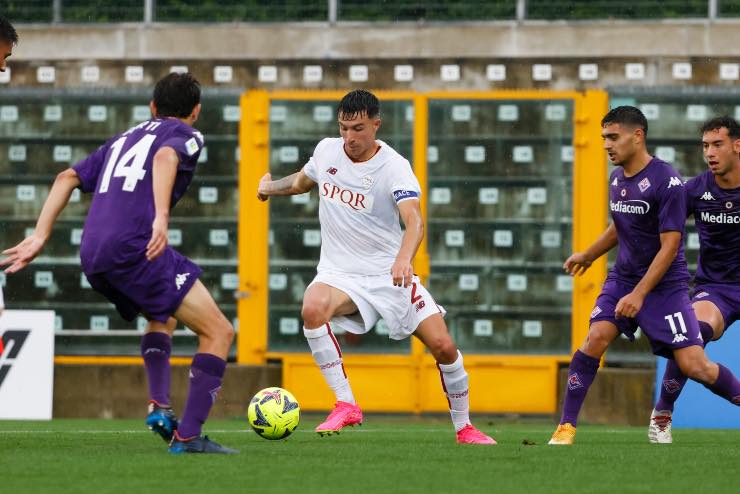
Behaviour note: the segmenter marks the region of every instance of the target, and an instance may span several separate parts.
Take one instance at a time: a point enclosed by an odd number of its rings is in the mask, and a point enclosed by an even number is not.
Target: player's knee
[[[590,332],[588,335],[581,349],[582,352],[590,356],[597,358],[601,357],[609,346],[610,340],[599,332]]]
[[[458,355],[457,348],[451,338],[447,337],[448,338],[437,338],[428,343],[429,350],[435,358],[436,361],[441,363],[448,364],[452,363],[457,359]]]
[[[692,380],[704,383],[711,383],[712,379],[711,370],[712,367],[710,362],[706,359],[693,359],[682,362],[679,362],[679,367],[684,374]]]
[[[307,303],[303,305],[301,313],[305,328],[313,329],[318,328],[327,323],[329,318],[328,309],[328,304],[323,303],[320,301],[314,301],[316,302]]]
[[[233,325],[228,320],[225,316],[222,316],[217,324],[214,324],[212,328],[212,337],[217,340],[229,346],[232,344],[235,337],[235,331]]]

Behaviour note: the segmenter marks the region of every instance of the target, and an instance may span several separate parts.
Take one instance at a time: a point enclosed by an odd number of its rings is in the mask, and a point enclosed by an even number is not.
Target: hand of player
[[[5,273],[11,274],[19,271],[29,264],[35,258],[36,258],[43,248],[45,243],[43,239],[35,235],[31,235],[15,246],[11,248],[7,249],[1,253],[7,256],[0,261],[0,267],[10,265],[5,269]]]
[[[615,309],[615,317],[618,318],[623,317],[634,318],[640,310],[645,297],[633,291],[623,297],[619,300]]]
[[[391,269],[391,273],[393,280],[393,285],[406,288],[411,284],[413,276],[413,269],[411,265],[411,261],[407,259],[396,258],[396,259]]]
[[[257,197],[260,201],[267,201],[269,198],[268,192],[266,186],[268,183],[272,181],[271,174],[267,172],[261,179],[258,186]]]
[[[152,236],[148,244],[147,243],[146,256],[147,260],[152,261],[162,254],[168,242],[168,221],[164,216],[156,216],[152,225]]]
[[[574,253],[566,260],[563,266],[564,271],[573,276],[579,275],[583,275],[586,271],[592,264],[592,261],[588,259],[584,253]]]

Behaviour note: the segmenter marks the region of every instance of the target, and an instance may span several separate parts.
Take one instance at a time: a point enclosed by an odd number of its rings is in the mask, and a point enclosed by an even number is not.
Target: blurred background
[[[412,161],[423,187],[428,239],[414,266],[440,304],[448,310],[447,323],[466,356],[475,392],[471,397],[474,411],[531,414],[556,414],[564,366],[585,335],[587,320],[607,267],[604,262],[576,282],[560,270],[566,256],[592,242],[607,223],[606,182],[609,168],[601,148],[599,120],[611,105],[638,105],[649,119],[649,151],[674,164],[687,179],[704,170],[698,128],[705,119],[722,113],[740,118],[740,0],[596,1],[537,0],[368,2],[349,0],[312,1],[60,0],[0,1],[0,12],[15,24],[20,38],[6,73],[0,73],[0,236],[3,248],[16,244],[32,229],[55,174],[84,157],[111,136],[149,117],[148,103],[154,82],[171,71],[191,71],[203,84],[203,113],[197,125],[207,143],[192,187],[172,214],[169,243],[204,267],[203,281],[240,333],[231,358],[241,381],[235,384],[228,414],[246,407],[247,387],[280,384],[294,392],[307,410],[328,408],[332,401],[311,361],[301,330],[300,309],[303,291],[314,275],[320,249],[316,193],[259,204],[253,198],[258,177],[268,170],[279,177],[299,170],[321,138],[338,135],[334,111],[340,95],[358,86],[381,91],[383,125],[379,136]],[[123,383],[138,382],[138,341],[146,321],[122,321],[112,306],[92,290],[79,269],[78,249],[89,196],[74,194],[43,255],[19,275],[1,277],[8,309],[55,310],[56,415],[74,415],[74,371],[131,377]],[[368,410],[418,412],[446,410],[433,361],[415,341],[391,342],[381,321],[375,331],[361,338],[341,334],[350,375]],[[607,354],[605,374],[584,419],[642,423],[651,406],[656,364],[643,337],[632,343],[620,339]],[[185,365],[197,344],[191,332],[179,328],[173,350]],[[698,248],[698,236],[689,224],[685,251],[694,270]],[[104,404],[110,416],[125,416],[128,404]]]

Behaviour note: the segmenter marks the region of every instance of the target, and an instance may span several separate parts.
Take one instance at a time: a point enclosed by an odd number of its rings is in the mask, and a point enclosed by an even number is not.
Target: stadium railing
[[[651,0],[638,2],[602,0],[477,0],[461,1],[455,0],[376,2],[368,2],[357,0],[286,0],[267,2],[252,0],[207,0],[196,2],[185,0],[26,0],[22,2],[6,2],[1,12],[15,22],[45,23],[186,22],[355,22],[438,22],[504,20],[568,20],[572,21],[587,20],[710,19],[740,17],[740,0]]]

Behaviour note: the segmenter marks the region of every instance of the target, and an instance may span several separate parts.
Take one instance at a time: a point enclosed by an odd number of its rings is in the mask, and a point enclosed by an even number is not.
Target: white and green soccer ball
[[[286,390],[278,387],[270,387],[259,391],[251,400],[248,407],[247,418],[253,430],[262,437],[271,440],[283,439],[289,436],[298,426],[300,418],[300,407],[294,396]]]

